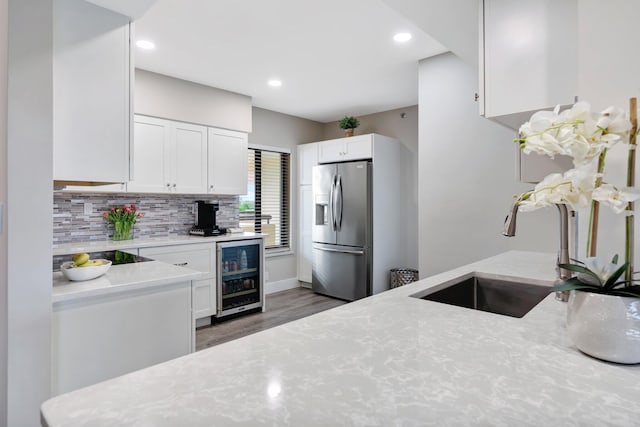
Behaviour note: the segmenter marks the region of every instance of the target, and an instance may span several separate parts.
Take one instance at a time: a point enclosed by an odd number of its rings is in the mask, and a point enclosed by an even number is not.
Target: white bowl
[[[101,259],[103,265],[95,266],[78,267],[72,262],[66,262],[61,265],[61,270],[68,279],[72,281],[83,281],[96,278],[102,275],[108,271],[112,264],[112,261]]]

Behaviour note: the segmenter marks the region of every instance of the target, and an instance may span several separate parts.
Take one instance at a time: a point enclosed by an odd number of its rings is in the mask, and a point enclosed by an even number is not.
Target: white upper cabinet
[[[246,133],[213,128],[209,128],[208,133],[208,192],[212,194],[219,194],[242,195],[247,193],[248,169],[248,138]]]
[[[132,69],[130,55],[130,25],[129,18],[81,0],[54,0],[53,42],[54,132],[53,150],[54,156],[54,180],[62,181],[109,182],[127,182],[129,178],[129,147],[131,116],[130,110],[131,100],[130,86]]]
[[[480,114],[516,129],[529,118],[531,112],[556,106],[572,104],[577,93],[577,61],[578,43],[577,0],[544,0],[532,1],[510,0],[480,0],[480,52],[479,89]]]
[[[134,127],[133,158],[132,164],[133,178],[128,185],[128,191],[137,192],[167,192],[200,194],[206,192],[207,172],[206,164],[207,136],[206,127],[160,119],[136,115]]]
[[[171,186],[170,176],[167,166],[170,159],[170,141],[171,135],[170,122],[165,120],[136,115],[134,125],[132,170],[133,178],[128,185],[128,190],[135,192],[165,192],[170,190]]]
[[[202,193],[206,192],[207,180],[207,132],[206,127],[177,122],[174,122],[172,129],[172,134],[173,138],[171,167],[173,168],[173,177],[172,190],[180,193]]]
[[[318,143],[309,143],[307,144],[302,144],[297,146],[298,162],[298,185],[312,185],[312,167],[318,164]]]
[[[336,139],[321,142],[318,146],[318,163],[325,163],[366,159],[371,159],[373,155],[372,147],[373,141],[373,134],[367,134],[356,136]]]

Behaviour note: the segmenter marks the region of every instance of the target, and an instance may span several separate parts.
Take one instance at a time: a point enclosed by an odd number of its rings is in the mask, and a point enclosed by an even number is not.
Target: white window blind
[[[267,234],[265,249],[288,249],[290,245],[290,198],[290,154],[259,148],[248,148],[248,191],[246,196],[241,196],[240,203],[241,228]]]

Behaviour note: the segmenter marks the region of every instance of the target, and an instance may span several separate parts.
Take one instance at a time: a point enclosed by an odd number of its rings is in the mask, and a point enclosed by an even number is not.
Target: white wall
[[[8,286],[7,267],[7,259],[8,255],[7,246],[8,241],[6,229],[6,217],[4,210],[7,204],[7,87],[7,81],[8,5],[8,0],[0,0],[0,208],[2,212],[2,218],[0,218],[0,344],[0,425],[7,425],[7,414],[7,334],[8,330],[7,315],[7,290]]]
[[[479,0],[383,0],[387,5],[404,16],[470,65],[476,67],[478,62],[478,27],[479,21],[478,16]]]
[[[9,0],[8,101],[7,203],[8,291],[8,414],[6,426],[35,426],[40,424],[39,405],[50,396],[51,356],[50,339],[51,333],[52,186],[52,139],[53,135],[52,86],[52,2],[48,0]]]
[[[249,136],[249,144],[254,144],[286,148],[291,151],[291,230],[290,237],[293,254],[271,257],[267,258],[265,267],[269,277],[269,281],[265,286],[265,292],[269,292],[278,289],[286,283],[290,283],[297,286],[297,264],[296,260],[298,220],[297,209],[298,204],[297,199],[297,151],[296,147],[299,143],[314,142],[322,139],[323,127],[321,123],[254,107],[253,112],[253,131]]]
[[[515,182],[514,132],[479,116],[477,103],[473,101],[477,88],[477,70],[451,53],[447,53],[422,60],[419,65],[419,263],[421,278],[512,249],[558,251],[558,214],[550,209],[519,215],[517,237],[508,238],[501,235],[504,220],[514,195],[531,187]]]
[[[417,105],[358,117],[360,124],[355,133],[360,134],[376,133],[398,139],[406,147],[405,172],[405,184],[401,190],[405,200],[400,208],[405,212],[405,222],[396,225],[402,232],[397,238],[402,239],[406,244],[407,255],[403,265],[398,267],[418,268],[418,236],[417,232],[418,218],[418,121],[419,113]],[[343,137],[345,132],[339,128],[337,122],[329,122],[324,125],[324,139],[331,139]]]
[[[135,75],[134,113],[198,124],[246,132],[252,132],[252,112],[251,97],[144,70],[136,69]]]
[[[640,38],[638,30],[638,16],[640,16],[640,2],[627,0],[610,0],[605,3],[597,0],[579,0],[578,5],[579,50],[578,55],[578,91],[581,100],[590,102],[594,110],[598,111],[613,105],[629,110],[629,97],[640,97],[640,57],[638,53]],[[617,253],[624,257],[624,217],[613,213],[606,207],[601,207],[598,247],[598,255],[608,258]],[[605,174],[607,180],[615,184],[624,186],[626,182],[626,162],[627,154],[622,144],[608,153]],[[640,265],[640,252],[637,248],[640,241],[640,220],[636,214],[636,246],[635,269]],[[588,212],[583,213],[583,226],[581,236],[586,236],[588,217]],[[583,243],[579,249],[581,257],[586,251],[586,238],[583,238]],[[640,187],[640,180],[636,179],[636,187]],[[640,176],[640,167],[636,172],[636,176]],[[640,165],[640,158],[637,157],[637,165]],[[636,202],[636,211],[640,210]]]

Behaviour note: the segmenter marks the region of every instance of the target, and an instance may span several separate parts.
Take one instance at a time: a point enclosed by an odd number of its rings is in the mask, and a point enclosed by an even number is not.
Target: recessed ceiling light
[[[396,42],[403,43],[409,41],[412,37],[412,35],[408,33],[396,33],[393,38]]]
[[[282,85],[282,81],[275,79],[273,79],[268,81],[268,85],[272,87],[281,87]]]
[[[155,48],[155,44],[153,42],[146,40],[138,40],[135,45],[142,49],[149,50],[153,49]]]

